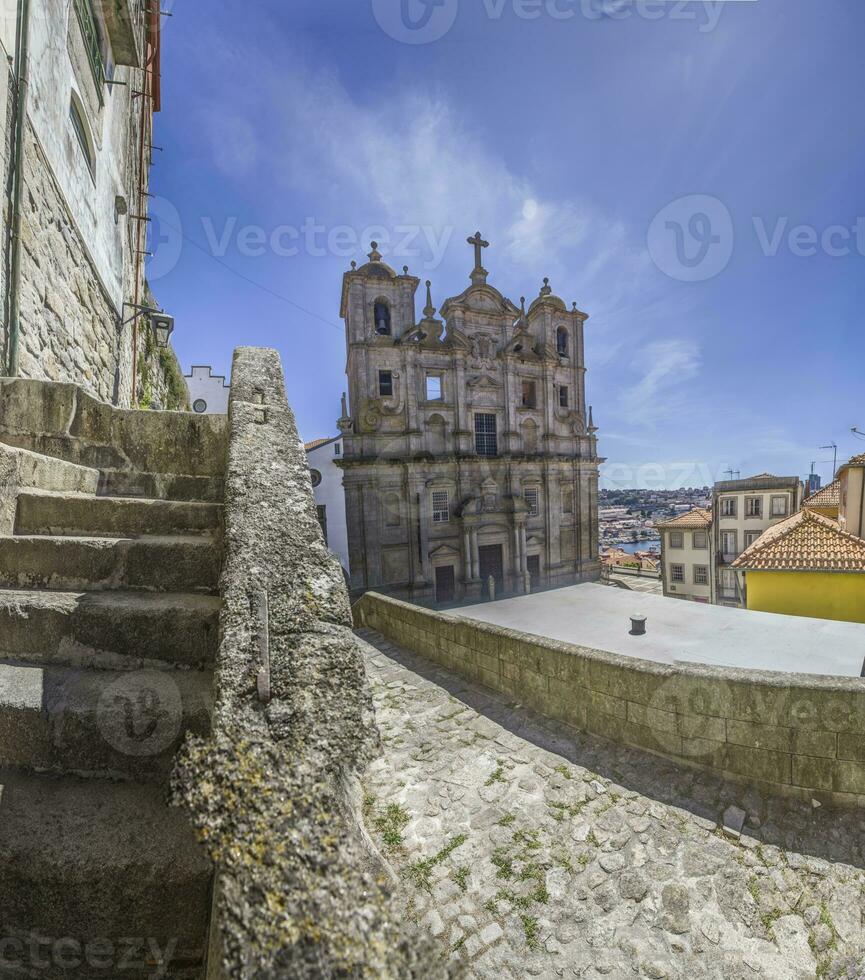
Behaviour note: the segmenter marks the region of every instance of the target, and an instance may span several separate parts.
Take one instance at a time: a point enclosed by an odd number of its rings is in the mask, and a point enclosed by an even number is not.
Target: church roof
[[[333,442],[337,441],[341,436],[336,436],[334,437],[320,438],[304,444],[304,448],[307,453]]]

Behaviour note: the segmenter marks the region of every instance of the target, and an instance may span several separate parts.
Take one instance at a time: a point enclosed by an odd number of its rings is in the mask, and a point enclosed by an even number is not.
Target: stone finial
[[[351,262],[351,267],[352,271],[356,271],[357,267],[357,263],[354,259]]]
[[[598,427],[595,425],[593,417],[593,409],[590,405],[589,410],[588,430],[590,433],[594,433],[598,431]]]
[[[578,313],[578,305],[576,301],[573,301],[572,305],[572,309],[574,313]]]
[[[425,318],[430,319],[435,315],[436,309],[433,304],[431,293],[431,280],[426,280],[426,305],[423,311]]]
[[[376,241],[372,241],[371,244],[372,251],[368,253],[368,257],[372,263],[378,263],[382,261],[382,256],[378,249],[378,244]]]
[[[552,294],[552,289],[549,285],[550,281],[548,277],[543,280],[544,284],[540,291],[540,296],[548,296]]]
[[[407,277],[409,273],[409,269],[408,265],[404,265],[403,268],[403,274]]]
[[[348,418],[347,394],[343,391],[341,398],[341,408],[342,418]]]

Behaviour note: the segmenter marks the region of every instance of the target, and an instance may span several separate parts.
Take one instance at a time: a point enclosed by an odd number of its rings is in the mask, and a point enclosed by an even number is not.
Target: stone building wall
[[[148,52],[158,73],[158,13],[148,22],[139,3],[121,0],[111,5],[87,2],[32,0],[28,117],[24,137],[19,357],[20,376],[77,383],[105,401],[148,408],[186,408],[186,392],[174,354],[156,350],[147,320],[138,320],[138,377],[133,384],[133,326],[128,303],[146,304],[143,251],[147,197],[139,204],[139,190],[148,186],[153,108],[158,108],[158,92],[144,68]],[[100,43],[103,66],[94,70],[79,11],[91,10]],[[4,364],[8,364],[8,338],[3,338]],[[102,71],[120,84],[101,83]],[[154,97],[135,96],[143,88]],[[4,306],[9,299],[4,283]]]
[[[116,308],[96,274],[71,214],[32,129],[28,130],[24,161],[24,187],[22,225],[22,264],[20,298],[20,376],[43,380],[67,381],[79,384],[104,401],[128,403],[130,379],[121,369],[125,351],[132,348],[130,328],[118,329]]]

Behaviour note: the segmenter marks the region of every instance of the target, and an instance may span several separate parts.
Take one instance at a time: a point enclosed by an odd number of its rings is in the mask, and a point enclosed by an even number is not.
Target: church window
[[[476,452],[480,455],[487,456],[497,456],[497,422],[495,414],[477,413],[474,418]]]
[[[433,523],[438,524],[444,524],[449,523],[450,519],[449,502],[449,494],[447,490],[437,490],[432,492],[432,505]]]
[[[560,356],[567,357],[569,352],[569,337],[567,329],[564,327],[559,327],[557,331],[557,351]]]
[[[70,120],[78,143],[91,177],[95,179],[95,169],[96,163],[94,146],[82,104],[74,92],[70,104]]]
[[[442,387],[442,379],[441,375],[428,375],[426,379],[426,395],[427,401],[441,401],[443,396]]]
[[[537,403],[536,392],[536,384],[532,381],[522,381],[522,406],[525,408],[536,408]]]
[[[561,385],[559,389],[559,404],[561,408],[569,408],[569,390],[568,386]]]
[[[391,336],[391,315],[390,308],[387,302],[380,300],[375,303],[374,310],[375,331],[378,336]]]
[[[529,516],[536,517],[540,515],[540,507],[539,490],[536,488],[529,488],[524,491],[525,500],[529,508]]]
[[[382,397],[393,397],[393,375],[391,371],[385,370],[379,370],[379,395]]]

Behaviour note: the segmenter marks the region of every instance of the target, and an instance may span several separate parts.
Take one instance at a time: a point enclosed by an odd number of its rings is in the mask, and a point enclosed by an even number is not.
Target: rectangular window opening
[[[443,399],[442,381],[442,377],[437,375],[428,375],[426,379],[426,397],[427,401],[439,401]]]
[[[449,504],[449,494],[447,490],[438,490],[432,492],[432,501],[433,523],[440,524],[449,523],[450,519]]]
[[[391,371],[379,370],[379,395],[382,397],[393,397],[393,375]]]
[[[483,456],[497,456],[497,422],[495,414],[477,413],[474,417],[476,452]]]

